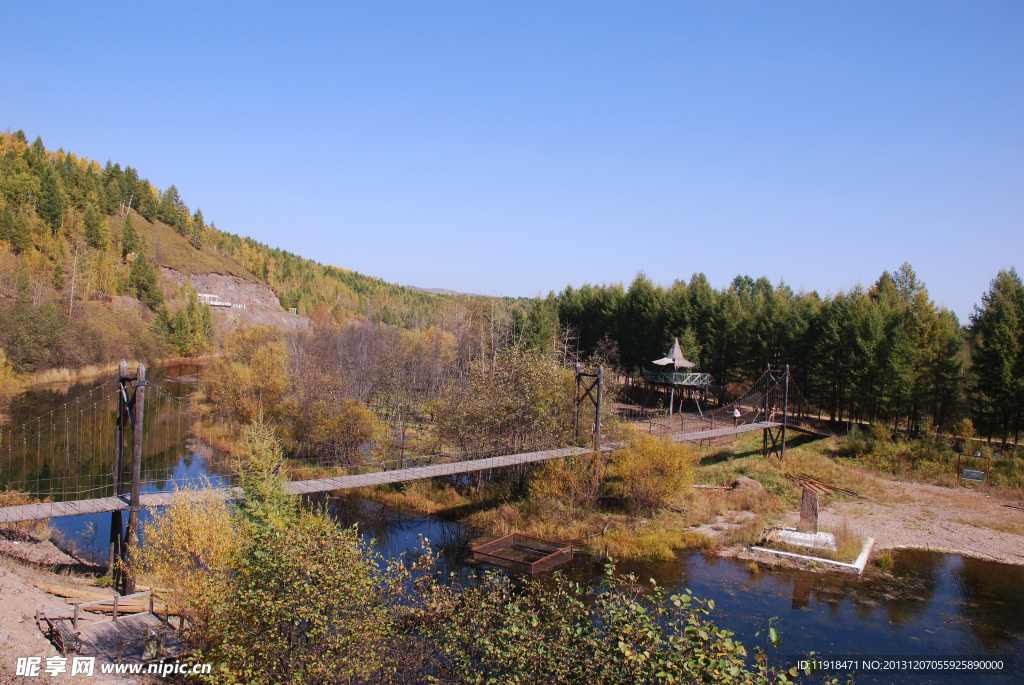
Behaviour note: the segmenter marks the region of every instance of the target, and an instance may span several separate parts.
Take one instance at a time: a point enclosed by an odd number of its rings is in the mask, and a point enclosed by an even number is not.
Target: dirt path
[[[1001,562],[1024,565],[1024,511],[1003,507],[1009,502],[977,491],[889,481],[879,481],[888,489],[890,496],[885,504],[871,501],[837,502],[823,509],[818,519],[821,527],[841,527],[844,521],[862,537],[874,537],[877,549],[911,547],[955,552]]]

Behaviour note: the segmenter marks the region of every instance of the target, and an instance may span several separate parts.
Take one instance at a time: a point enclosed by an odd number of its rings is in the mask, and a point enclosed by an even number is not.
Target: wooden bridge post
[[[143,440],[143,419],[146,378],[146,368],[141,362],[138,367],[136,379],[134,423],[134,435],[132,457],[132,487],[130,499],[129,517],[127,530],[125,538],[125,549],[127,550],[138,541],[138,533],[140,502],[141,467]],[[125,582],[125,594],[134,594],[136,585],[136,574],[134,554],[129,553],[126,557],[127,572]]]
[[[115,426],[115,444],[113,478],[114,497],[121,497],[121,476],[123,467],[124,423],[127,419],[127,413],[125,385],[127,381],[127,361],[122,359],[119,366],[118,373],[117,416]],[[115,588],[119,587],[120,572],[116,566],[121,558],[123,546],[123,525],[121,512],[118,508],[112,512],[110,533],[109,560],[108,569],[113,579]]]
[[[763,402],[764,416],[763,420],[767,422],[768,416],[768,404],[769,384],[771,381],[771,366],[768,362],[765,377],[765,386],[763,394]],[[769,448],[768,447],[769,429],[765,428],[763,431],[763,457],[767,460]]]
[[[579,414],[580,402],[581,366],[579,362],[576,362],[575,367],[575,393],[574,397],[575,401],[574,422],[574,436],[578,445],[579,433]]]
[[[790,371],[789,364],[786,364],[785,371],[784,401],[781,434],[782,441],[781,450],[781,458],[784,462],[785,457],[786,441],[786,435],[788,408],[788,394],[790,375]]]
[[[603,365],[599,365],[596,384],[597,388],[594,440],[595,440],[594,485],[594,504],[596,508],[599,495],[600,472],[602,459],[601,448],[601,413],[603,394]]]

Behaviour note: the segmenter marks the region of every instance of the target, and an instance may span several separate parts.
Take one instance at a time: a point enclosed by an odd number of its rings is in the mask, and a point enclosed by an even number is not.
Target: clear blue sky
[[[872,281],[909,260],[936,300],[966,318],[998,269],[1024,265],[1024,4],[1018,2],[888,2],[555,2],[242,4],[212,3],[5,3],[0,28],[0,125],[90,157],[130,164],[161,188],[175,182],[188,204],[225,229],[316,259],[401,283],[487,294],[534,295],[572,283],[630,281],[640,269],[664,285],[702,270],[719,287],[741,272],[824,293]]]

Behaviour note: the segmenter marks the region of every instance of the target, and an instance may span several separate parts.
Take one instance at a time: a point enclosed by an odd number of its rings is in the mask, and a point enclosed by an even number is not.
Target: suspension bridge
[[[0,433],[7,456],[3,480],[10,502],[12,492],[28,501],[0,507],[0,525],[67,516],[107,513],[116,515],[112,531],[121,529],[120,512],[168,505],[187,474],[180,469],[207,446],[205,430],[213,430],[214,417],[198,413],[185,393],[192,389],[172,378],[160,383],[146,381],[142,366],[134,378],[123,369],[119,376],[79,396],[58,403],[49,412]],[[788,367],[785,372],[769,370],[739,397],[712,410],[678,414],[682,430],[668,433],[675,442],[706,442],[762,430],[764,453],[784,457],[786,431],[794,430],[822,437],[834,434],[819,425],[813,425],[810,407],[789,380]],[[302,495],[491,470],[593,453],[592,447],[559,447],[552,449],[494,456],[461,453],[428,455],[333,468],[332,476],[322,477],[323,468],[315,469],[317,477],[288,481],[286,491]],[[239,499],[242,490],[232,485],[226,467],[222,475],[213,474],[206,492],[226,500]],[[599,406],[601,376],[581,374],[595,380],[590,389],[597,387],[598,397],[589,397]],[[131,436],[131,463],[125,457],[126,432]],[[602,451],[611,451],[617,445],[600,442],[599,432],[596,437]],[[189,491],[185,496],[200,496],[197,491]],[[124,540],[111,541],[118,548]]]

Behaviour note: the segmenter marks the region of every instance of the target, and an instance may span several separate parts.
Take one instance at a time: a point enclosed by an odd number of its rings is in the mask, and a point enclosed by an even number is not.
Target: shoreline
[[[33,372],[24,376],[21,392],[47,388],[52,386],[69,385],[92,381],[105,376],[116,374],[119,366],[119,361],[102,366],[92,365],[75,369],[71,369],[64,367]],[[129,370],[136,368],[139,363],[146,363],[148,368],[170,366],[176,364],[189,364],[199,366],[208,365],[217,359],[220,355],[206,355],[194,358],[182,357],[169,357],[153,359],[148,362],[140,360],[127,360]]]

